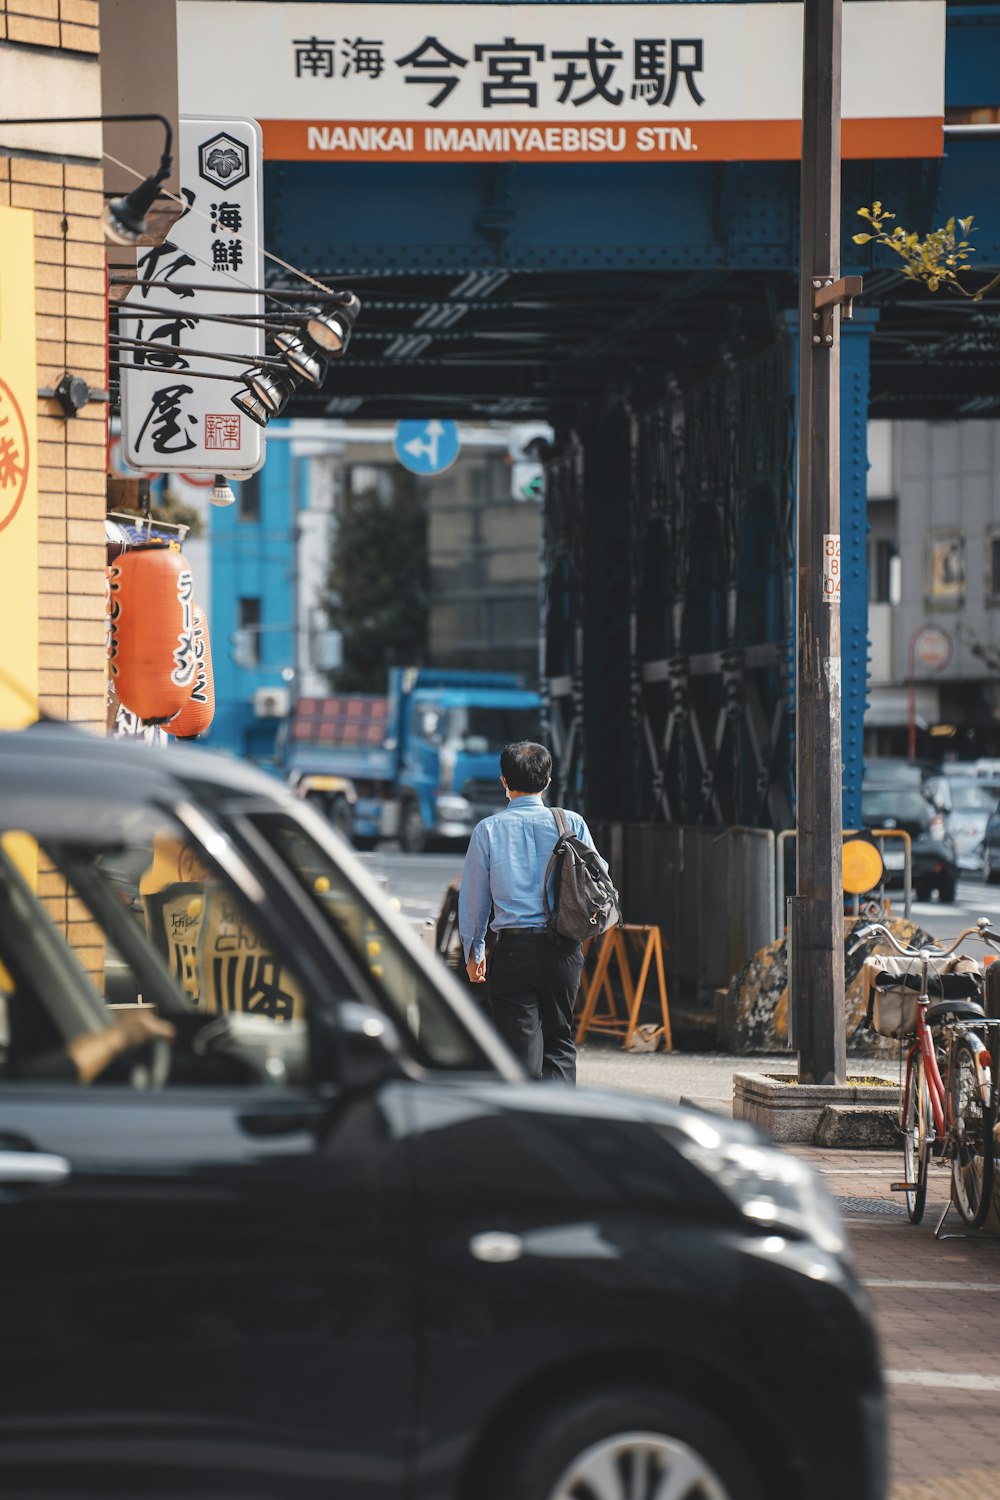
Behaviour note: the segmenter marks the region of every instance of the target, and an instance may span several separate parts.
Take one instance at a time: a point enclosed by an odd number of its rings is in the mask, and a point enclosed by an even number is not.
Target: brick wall
[[[104,585],[107,406],[93,401],[68,421],[56,400],[39,399],[39,482],[40,704],[49,714],[105,729]],[[66,371],[82,377],[92,389],[106,390],[105,250],[99,217],[103,206],[101,164],[14,154],[0,146],[0,203],[35,211],[38,388],[53,389]],[[61,106],[60,71],[64,59],[96,58],[99,49],[98,0],[0,0],[0,43],[30,52],[43,48],[53,87],[37,100],[37,113],[44,114],[46,98],[54,112],[76,113],[77,105]]]

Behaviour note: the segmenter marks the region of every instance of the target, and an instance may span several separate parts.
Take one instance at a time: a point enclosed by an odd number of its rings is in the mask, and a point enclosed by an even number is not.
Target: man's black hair
[[[552,755],[545,746],[533,742],[524,741],[507,744],[502,751],[500,758],[500,769],[510,791],[538,793],[543,791],[551,778],[552,766]]]

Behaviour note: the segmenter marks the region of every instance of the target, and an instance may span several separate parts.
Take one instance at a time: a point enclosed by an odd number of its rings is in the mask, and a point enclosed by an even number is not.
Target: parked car
[[[911,839],[911,873],[913,888],[919,900],[928,900],[935,889],[941,902],[953,902],[957,891],[958,871],[954,846],[946,832],[944,815],[934,808],[919,786],[871,783],[866,777],[862,785],[862,822],[866,829],[900,830],[909,834]],[[901,887],[905,879],[904,854],[900,841],[885,841],[883,851],[886,886]]]
[[[914,760],[898,757],[881,757],[863,761],[863,783],[873,784],[920,786],[925,778],[936,770],[931,762]]]
[[[624,1494],[758,1500],[881,1500],[885,1492],[884,1398],[875,1338],[837,1213],[816,1174],[742,1124],[660,1101],[530,1082],[442,963],[392,911],[329,822],[274,779],[196,748],[151,749],[46,725],[0,737],[0,986],[6,1018],[0,1072],[0,1342],[5,1370],[0,1466],[3,1494],[146,1497],[183,1494],[335,1500],[611,1500]],[[175,1036],[110,1056],[125,1020],[154,1008]],[[115,1009],[104,998],[109,964],[132,973],[132,1002]],[[82,1049],[108,1052],[91,1086],[80,1083]]]
[[[983,862],[982,867],[983,879],[992,884],[1000,882],[1000,806],[995,806],[994,810],[988,818],[983,840]]]
[[[924,784],[924,792],[945,818],[947,832],[954,845],[958,868],[982,875],[984,861],[984,838],[989,818],[1000,800],[1000,784],[971,776],[942,776],[929,778]]]

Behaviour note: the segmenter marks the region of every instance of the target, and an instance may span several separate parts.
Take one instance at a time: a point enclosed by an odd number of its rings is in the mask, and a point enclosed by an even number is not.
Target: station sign
[[[137,251],[137,283],[122,302],[119,330],[122,339],[161,346],[155,351],[121,345],[121,459],[128,468],[146,473],[221,474],[234,478],[247,477],[262,466],[264,455],[263,429],[231,403],[241,386],[234,380],[266,346],[262,328],[214,319],[259,317],[264,311],[263,285],[262,140],[259,126],[253,119],[196,115],[179,119],[179,177],[186,208],[162,244]],[[233,356],[225,360],[208,359],[209,354]]]
[[[292,161],[543,162],[794,160],[801,154],[803,7],[801,3],[665,4],[418,4],[276,3],[272,0],[189,0],[178,8],[179,92],[184,111],[213,107],[253,114],[262,122],[265,158]],[[843,13],[843,156],[850,158],[931,157],[943,153],[945,0],[854,0]],[[220,69],[218,61],[239,46],[239,67]]]

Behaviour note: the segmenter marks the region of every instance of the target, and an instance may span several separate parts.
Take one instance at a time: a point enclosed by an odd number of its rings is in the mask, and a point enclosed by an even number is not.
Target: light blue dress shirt
[[[473,830],[463,870],[459,898],[459,930],[466,960],[473,956],[477,962],[484,958],[486,933],[491,903],[494,909],[493,929],[498,932],[509,927],[546,927],[542,888],[545,871],[559,834],[555,816],[538,795],[522,795],[511,800],[505,809],[479,822]],[[586,823],[578,813],[565,810],[569,830],[591,848],[595,847]]]

